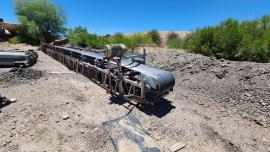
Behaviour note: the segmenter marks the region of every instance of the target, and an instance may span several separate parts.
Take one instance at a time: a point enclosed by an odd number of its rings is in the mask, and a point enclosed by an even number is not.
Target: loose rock
[[[63,120],[65,120],[69,119],[69,116],[67,112],[64,112],[62,115]]]
[[[176,152],[182,149],[186,146],[185,143],[181,142],[179,142],[175,144],[170,147],[169,150],[172,152]]]
[[[12,103],[16,102],[18,100],[15,98],[11,98],[8,100]]]

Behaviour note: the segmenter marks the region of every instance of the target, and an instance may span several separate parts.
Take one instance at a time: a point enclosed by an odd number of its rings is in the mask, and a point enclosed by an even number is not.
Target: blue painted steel
[[[171,72],[169,72],[165,70],[155,68],[148,65],[142,64],[134,61],[130,61],[126,58],[122,58],[121,63],[122,66],[124,67],[140,73],[141,73],[141,81],[145,80],[148,85],[152,88],[154,89],[158,89],[160,91],[166,90],[173,87],[175,83],[175,79]],[[54,46],[57,48],[68,50],[72,52],[78,53],[82,55],[83,56],[89,56],[98,59],[104,59],[105,57],[106,56],[102,53],[93,52],[81,49],[67,48],[68,47]]]
[[[175,84],[175,79],[172,73],[168,71],[152,67],[148,65],[137,62],[133,60],[127,56],[128,57],[122,57],[121,62],[122,69],[123,68],[130,69],[131,71],[140,73],[139,74],[139,76],[138,80],[141,84],[144,83],[146,84],[145,92],[149,92],[148,98],[157,98],[162,95],[167,93],[172,89]],[[86,56],[93,58],[95,60],[103,60],[106,58],[104,54],[100,52],[91,51],[77,48],[66,47],[58,46],[53,46],[54,49],[64,50],[65,52],[69,50],[71,54],[76,53],[74,55],[81,57]],[[86,62],[88,61],[83,61]]]

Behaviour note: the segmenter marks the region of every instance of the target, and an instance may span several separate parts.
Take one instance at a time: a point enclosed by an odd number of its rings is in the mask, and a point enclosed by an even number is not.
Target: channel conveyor
[[[111,93],[122,97],[126,99],[142,103],[153,104],[159,101],[160,98],[172,91],[175,83],[175,79],[171,72],[170,72],[152,67],[140,61],[135,61],[134,56],[130,58],[124,56],[123,53],[126,47],[122,45],[109,45],[102,51],[87,50],[78,48],[66,47],[47,44],[43,44],[43,51],[48,55],[60,62],[66,66],[70,69],[80,73],[84,75],[94,82],[102,87]]]

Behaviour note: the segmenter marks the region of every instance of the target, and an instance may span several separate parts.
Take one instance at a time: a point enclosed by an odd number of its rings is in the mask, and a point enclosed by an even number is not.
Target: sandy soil
[[[186,146],[181,152],[254,152],[270,152],[270,135],[269,114],[270,104],[269,95],[270,83],[269,64],[264,64],[241,62],[222,61],[198,55],[184,53],[180,51],[168,52],[166,50],[159,53],[150,53],[148,57],[148,63],[172,71],[176,79],[176,85],[173,92],[165,98],[163,102],[153,107],[135,108],[120,100],[111,96],[104,90],[90,81],[86,77],[69,70],[64,66],[41,52],[39,52],[39,61],[31,68],[27,74],[20,79],[14,78],[7,73],[8,69],[0,69],[0,89],[1,94],[10,98],[15,97],[17,102],[1,106],[0,121],[0,151],[88,151],[107,152],[114,151],[108,134],[102,124],[103,122],[123,116],[131,111],[142,123],[145,128],[149,130],[150,134],[164,151],[169,151],[169,147],[178,142],[183,142]]]
[[[18,49],[27,50],[32,49],[36,50],[38,47],[37,46],[33,46],[25,44],[11,44],[7,42],[0,42],[0,51],[4,49]]]

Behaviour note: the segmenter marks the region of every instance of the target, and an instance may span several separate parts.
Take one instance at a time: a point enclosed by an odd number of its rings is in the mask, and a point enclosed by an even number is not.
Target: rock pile
[[[9,72],[1,72],[0,79],[0,83],[4,84],[4,86],[9,86],[16,85],[24,83],[28,83],[29,81],[34,80],[41,78],[44,74],[44,72],[32,69],[33,68],[28,68],[26,69],[13,69]]]
[[[212,107],[216,105],[218,109],[225,109],[229,114],[232,110],[245,118],[253,121],[258,124],[266,127],[270,127],[270,64],[247,62],[228,61],[223,59],[217,59],[213,57],[207,57],[197,54],[191,54],[183,52],[176,52],[162,52],[158,55],[155,53],[150,53],[148,57],[148,63],[173,72],[176,80],[176,84],[175,91],[180,99],[184,92],[189,92],[189,98],[201,105],[208,105]]]

